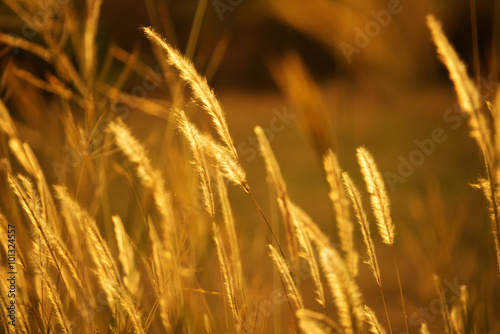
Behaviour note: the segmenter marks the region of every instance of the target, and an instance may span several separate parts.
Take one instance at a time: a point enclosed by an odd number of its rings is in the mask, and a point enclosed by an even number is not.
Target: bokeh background
[[[459,116],[455,93],[446,70],[439,60],[425,22],[425,15],[432,13],[441,21],[445,32],[479,84],[486,100],[493,100],[499,87],[500,25],[500,1],[466,1],[390,0],[386,1],[296,0],[177,0],[103,0],[99,22],[97,63],[103,67],[111,48],[122,60],[137,56],[142,64],[157,72],[160,64],[139,26],[152,26],[172,44],[191,57],[198,70],[207,77],[225,110],[229,126],[249,181],[276,231],[283,237],[278,208],[266,182],[264,163],[258,152],[253,129],[257,125],[270,129],[268,138],[279,162],[291,197],[314,219],[334,244],[338,242],[333,212],[321,160],[326,148],[331,147],[338,155],[342,167],[350,172],[359,186],[363,185],[355,155],[356,148],[364,144],[374,155],[383,174],[398,173],[402,159],[407,160],[419,148],[415,142],[429,139],[436,128],[442,129],[446,140],[437,144],[430,154],[389,191],[397,237],[396,247],[408,312],[422,319],[421,308],[428,308],[436,297],[431,274],[437,274],[444,280],[467,285],[482,333],[500,333],[500,286],[486,203],[481,193],[470,186],[485,172],[479,150],[471,138],[466,120]],[[272,289],[269,284],[270,276],[279,288],[279,283],[270,262],[245,262],[245,257],[256,259],[266,258],[265,240],[252,204],[240,189],[232,186],[229,190],[234,211],[246,278],[255,297],[265,299]],[[48,167],[58,135],[47,130],[57,119],[51,112],[51,94],[34,93],[35,89],[18,78],[10,82],[33,94],[27,99],[7,99],[22,134]],[[151,152],[168,165],[176,165],[175,158],[160,151],[166,126],[157,117],[132,107],[126,121]],[[404,326],[391,251],[377,241],[377,248],[393,328],[402,331]],[[0,69],[6,73],[13,63],[41,77],[47,77],[48,65],[22,50],[14,54],[6,46],[0,53]],[[179,189],[178,199],[194,229],[208,231],[210,226],[204,226],[196,191],[183,194]],[[383,320],[383,310],[376,285],[366,265],[361,265],[360,285],[366,301]],[[369,32],[363,46],[348,59],[341,45],[356,45],[356,36],[375,22],[374,14],[395,7],[387,25]],[[0,30],[21,35],[21,25],[2,2],[0,6]],[[147,91],[147,100],[168,109],[172,103],[168,92],[160,87]],[[122,91],[131,92],[143,83],[144,76],[134,72],[123,82]],[[125,215],[130,198],[122,194],[120,186],[112,184],[109,191],[123,204],[114,208]],[[123,64],[115,60],[109,66],[110,83],[119,79]],[[439,332],[443,325],[437,312],[427,319],[430,329]],[[200,266],[215,266],[217,258],[213,255],[200,262]],[[361,234],[356,233],[356,245],[364,255]],[[49,166],[47,178],[57,184],[57,176]],[[209,130],[209,121],[198,114],[197,121]],[[272,333],[276,325],[271,318],[264,327]],[[215,275],[207,275],[200,280],[208,285]],[[40,102],[47,106],[45,113],[38,112]],[[197,109],[188,99],[187,109]],[[280,312],[288,312],[286,304]]]

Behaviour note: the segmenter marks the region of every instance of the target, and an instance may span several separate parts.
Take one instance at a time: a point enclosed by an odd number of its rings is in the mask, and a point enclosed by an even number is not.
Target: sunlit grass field
[[[2,331],[11,333],[500,333],[500,204],[500,113],[498,70],[498,5],[470,2],[451,11],[452,2],[378,1],[368,4],[314,0],[308,6],[298,1],[171,1],[147,0],[143,2],[3,0],[0,6],[0,256],[2,260],[0,290]]]

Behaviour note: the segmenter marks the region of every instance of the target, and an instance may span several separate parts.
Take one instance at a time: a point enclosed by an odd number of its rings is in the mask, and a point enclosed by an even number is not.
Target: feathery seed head
[[[365,147],[359,147],[357,150],[357,158],[366,184],[367,190],[370,194],[372,208],[382,240],[386,244],[391,246],[394,242],[394,227],[390,213],[390,203],[382,176],[378,169],[374,159],[370,152]]]

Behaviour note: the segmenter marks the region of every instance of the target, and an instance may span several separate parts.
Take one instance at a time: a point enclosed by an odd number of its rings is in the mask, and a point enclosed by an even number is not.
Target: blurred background
[[[121,90],[134,95],[134,87],[146,87],[145,77],[152,78],[164,69],[139,27],[152,26],[191,59],[200,73],[206,76],[225,110],[230,130],[249,181],[278,234],[284,237],[277,205],[266,183],[264,163],[258,151],[253,129],[258,125],[264,127],[282,170],[290,195],[318,224],[334,244],[338,243],[333,212],[321,160],[327,148],[332,148],[338,155],[341,166],[351,174],[360,188],[364,186],[355,157],[356,148],[364,144],[373,154],[387,182],[397,237],[396,248],[409,315],[428,321],[431,329],[438,333],[442,325],[440,312],[424,315],[435,296],[432,273],[449,282],[467,285],[482,333],[500,333],[500,287],[486,202],[480,192],[470,187],[485,172],[479,150],[469,135],[467,120],[461,116],[447,71],[439,60],[424,18],[431,13],[443,23],[443,29],[479,86],[484,99],[494,101],[499,84],[500,20],[500,1],[480,1],[378,0],[374,1],[326,0],[184,0],[180,1],[158,0],[133,1],[103,0],[97,36],[97,68],[105,67],[109,85],[120,80],[124,62],[137,69],[122,82]],[[47,126],[59,120],[51,115],[52,96],[48,93],[27,94],[36,90],[19,76],[2,75],[3,79],[23,91],[2,91],[23,136],[49,166],[52,152],[51,143],[61,139]],[[229,193],[235,216],[246,277],[254,293],[264,299],[269,295],[267,276],[254,274],[256,263],[245,263],[246,253],[257,259],[266,257],[263,236],[252,204],[240,189],[230,186]],[[157,120],[167,119],[168,107],[175,105],[170,92],[159,85],[147,90],[147,99],[156,111],[143,113],[141,102],[131,108],[126,120],[143,143],[167,165],[176,164],[160,151],[165,125]],[[402,331],[404,327],[391,251],[378,240],[377,249],[393,328]],[[25,51],[0,46],[0,69],[5,73],[15,65],[50,81],[51,66]],[[361,265],[360,285],[367,304],[373,307],[382,320],[383,310],[376,285],[366,265]],[[211,229],[197,223],[202,215],[196,193],[173,190],[174,194],[196,229]],[[23,36],[22,24],[3,2],[0,6],[0,30]],[[198,114],[192,113],[203,129],[209,129],[210,123]],[[86,11],[85,2],[75,1],[75,16]],[[53,183],[59,182],[56,173],[49,167],[47,178]],[[364,255],[361,234],[356,233],[356,245]],[[420,154],[422,142],[431,143],[428,153]],[[213,256],[202,265],[212,265],[218,260]],[[47,106],[46,112],[38,113],[40,103]],[[120,61],[108,62],[110,52]],[[261,265],[271,272],[271,263],[267,261]],[[197,108],[187,99],[187,110]],[[120,187],[109,190],[120,197]],[[432,139],[437,128],[440,140]],[[211,275],[207,275],[204,282],[209,285]]]

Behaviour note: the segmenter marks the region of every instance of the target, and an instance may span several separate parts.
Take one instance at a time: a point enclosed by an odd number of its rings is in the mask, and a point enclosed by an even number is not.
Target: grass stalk
[[[409,333],[408,318],[406,311],[406,310],[403,291],[401,283],[399,269],[396,257],[396,254],[394,246],[391,246],[392,250],[394,261],[397,277],[398,286],[400,294],[402,306],[405,322],[406,332]]]

